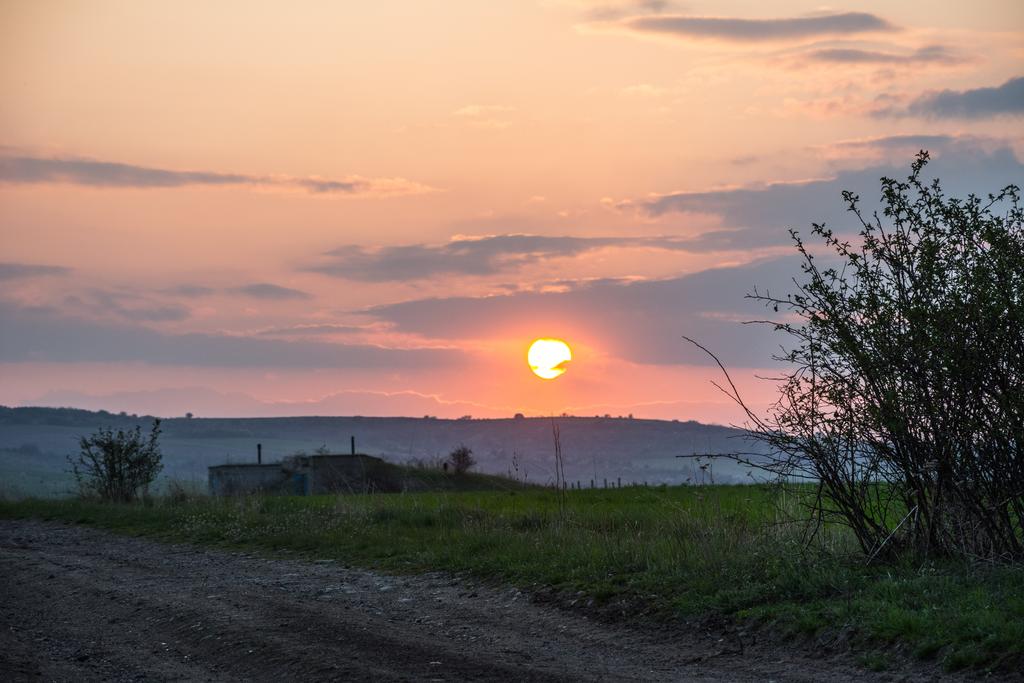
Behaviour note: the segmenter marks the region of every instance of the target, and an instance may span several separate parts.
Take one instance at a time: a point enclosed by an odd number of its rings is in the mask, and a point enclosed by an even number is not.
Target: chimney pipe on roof
[[[350,437],[351,447],[351,453],[353,456],[356,454],[355,443],[355,439],[354,435]]]
[[[262,464],[262,444],[258,443],[257,446],[257,464]]]

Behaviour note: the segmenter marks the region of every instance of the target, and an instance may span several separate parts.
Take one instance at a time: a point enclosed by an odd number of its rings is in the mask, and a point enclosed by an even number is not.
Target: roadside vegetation
[[[814,488],[781,493],[759,486],[686,486],[558,491],[538,489],[299,497],[249,497],[214,499],[180,490],[171,496],[127,505],[76,500],[0,502],[0,516],[46,518],[178,541],[272,553],[288,553],[392,571],[446,570],[514,584],[533,591],[550,592],[564,604],[600,612],[609,617],[723,622],[841,650],[850,646],[871,668],[884,668],[908,657],[939,662],[944,668],[1007,671],[1024,663],[1024,571],[1000,564],[970,564],[955,560],[866,562],[855,536],[839,525],[827,525],[807,545],[805,525],[792,521]]]

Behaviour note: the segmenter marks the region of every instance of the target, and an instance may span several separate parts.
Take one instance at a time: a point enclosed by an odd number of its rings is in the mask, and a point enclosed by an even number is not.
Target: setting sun
[[[545,339],[536,339],[531,345],[528,352],[528,362],[532,371],[539,377],[546,379],[553,379],[563,374],[566,370],[565,365],[572,360],[572,352],[567,343],[558,339]]]

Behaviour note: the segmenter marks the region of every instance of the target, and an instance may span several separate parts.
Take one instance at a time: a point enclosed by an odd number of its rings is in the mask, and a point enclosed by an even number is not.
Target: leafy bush
[[[755,437],[771,446],[775,454],[766,467],[782,479],[806,477],[820,482],[814,510],[819,521],[837,520],[851,528],[865,553],[872,556],[909,549],[920,555],[1024,559],[1024,294],[1024,234],[1018,188],[1012,185],[984,199],[971,195],[965,200],[945,197],[937,179],[928,185],[920,177],[929,155],[921,151],[906,182],[882,178],[883,214],[864,215],[857,196],[847,191],[842,197],[860,224],[859,240],[853,245],[822,224],[814,224],[812,234],[823,241],[830,259],[819,265],[815,251],[791,230],[802,260],[803,277],[793,294],[780,297],[755,292],[751,297],[789,315],[782,321],[768,321],[793,341],[779,359],[794,367],[782,381],[780,399],[766,419],[747,411]],[[729,392],[742,404],[733,386]]]
[[[143,437],[140,426],[136,426],[133,430],[114,430],[109,427],[101,428],[88,437],[80,437],[80,451],[77,457],[67,456],[82,496],[97,496],[104,501],[129,502],[148,492],[149,487],[162,468],[162,455],[158,441],[161,430],[159,419],[155,419],[148,437]]]

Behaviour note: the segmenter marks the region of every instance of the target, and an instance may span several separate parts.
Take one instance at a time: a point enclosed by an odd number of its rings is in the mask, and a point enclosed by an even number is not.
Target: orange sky
[[[679,335],[698,337],[734,368],[752,402],[763,406],[773,391],[753,375],[779,371],[770,358],[783,340],[739,322],[762,315],[742,297],[755,286],[784,285],[794,271],[785,229],[825,219],[844,229],[840,189],[856,189],[873,202],[880,174],[902,173],[918,148],[932,150],[935,171],[954,194],[1023,184],[1024,10],[1018,1],[869,3],[828,7],[806,2],[591,2],[583,0],[312,2],[35,2],[0,2],[0,404],[76,405],[165,414],[412,414],[496,416],[569,412],[737,422],[739,415],[709,384],[718,375]],[[570,370],[549,383],[532,376],[524,358],[531,339],[550,336],[567,339],[575,350]]]

